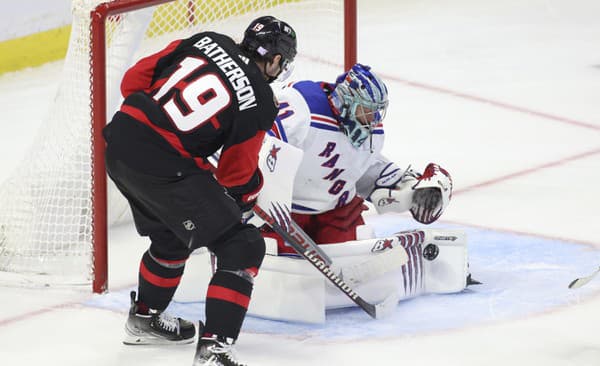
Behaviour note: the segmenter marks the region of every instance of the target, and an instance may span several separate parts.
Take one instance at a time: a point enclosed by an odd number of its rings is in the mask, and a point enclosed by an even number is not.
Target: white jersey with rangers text
[[[294,181],[292,210],[297,213],[308,214],[322,213],[347,204],[353,199],[357,192],[365,198],[373,188],[373,183],[384,165],[388,164],[388,160],[381,155],[384,138],[383,125],[379,125],[374,129],[371,142],[368,138],[363,145],[357,148],[353,146],[347,136],[341,131],[340,126],[331,109],[326,92],[332,88],[331,84],[309,81],[301,81],[274,91],[280,106],[279,112],[272,129],[269,134],[303,150],[304,155]]]

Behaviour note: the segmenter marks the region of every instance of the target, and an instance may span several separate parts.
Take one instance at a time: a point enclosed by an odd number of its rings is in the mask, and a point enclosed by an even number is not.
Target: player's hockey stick
[[[279,204],[272,204],[271,210],[269,212],[269,216],[273,218],[281,228],[292,233],[301,232],[304,234],[296,238],[298,242],[302,246],[303,250],[309,250],[315,253],[319,258],[325,262],[327,266],[331,266],[332,262],[331,258],[305,233],[291,217],[289,212],[289,208],[283,206]],[[208,158],[213,168],[217,165],[220,157],[220,153],[216,152]]]
[[[398,303],[398,295],[395,291],[379,304],[372,304],[366,301],[361,297],[332,270],[310,247],[303,246],[300,240],[316,246],[310,237],[299,228],[292,225],[285,229],[270,215],[256,204],[253,211],[263,220],[292,247],[318,270],[336,287],[341,291],[356,304],[373,318],[378,319],[382,318],[390,314]]]
[[[272,203],[268,214],[258,203],[254,208],[254,212],[264,221],[291,246],[297,252],[306,259],[326,277],[339,289],[355,303],[372,317],[378,319],[383,317],[392,312],[399,300],[399,295],[396,290],[380,303],[375,305],[367,302],[362,298],[348,285],[330,268],[331,260],[324,252],[291,218],[289,214],[289,210],[276,202]],[[217,152],[208,158],[214,168],[219,160],[219,154]]]
[[[592,280],[600,271],[600,267],[593,272],[593,273],[588,276],[579,278],[577,278],[571,282],[568,286],[568,288],[572,289],[579,288],[583,286]]]

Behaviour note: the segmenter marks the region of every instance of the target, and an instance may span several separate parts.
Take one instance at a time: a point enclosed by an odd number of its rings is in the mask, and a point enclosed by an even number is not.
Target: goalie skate
[[[151,310],[149,314],[138,314],[138,305],[135,300],[136,294],[133,290],[131,293],[131,306],[125,328],[126,335],[123,343],[129,345],[154,345],[177,344],[188,344],[193,342],[195,334],[195,328],[193,323],[183,319],[173,317],[165,313]]]

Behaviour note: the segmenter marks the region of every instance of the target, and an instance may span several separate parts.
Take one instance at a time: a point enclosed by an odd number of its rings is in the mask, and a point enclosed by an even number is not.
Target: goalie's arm
[[[383,155],[379,154],[371,165],[363,175],[357,182],[356,185],[357,193],[363,197],[369,198],[375,189],[382,188],[390,188],[399,183],[403,175],[404,170],[400,168],[394,163],[390,161],[385,157]]]

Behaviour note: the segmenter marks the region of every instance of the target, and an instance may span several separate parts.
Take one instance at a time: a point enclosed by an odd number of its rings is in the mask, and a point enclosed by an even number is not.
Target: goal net
[[[355,16],[355,1],[333,0],[169,0],[74,0],[72,5],[73,17],[71,37],[59,87],[53,104],[32,146],[11,178],[0,184],[0,280],[28,284],[87,284],[93,281],[96,293],[106,289],[106,227],[127,219],[129,210],[126,202],[111,184],[106,188],[106,176],[104,172],[102,128],[118,108],[120,101],[119,82],[126,69],[141,57],[164,47],[174,39],[183,38],[204,30],[211,30],[230,35],[235,41],[240,41],[244,30],[251,20],[261,15],[273,15],[289,23],[298,33],[298,54],[292,79],[331,80],[344,69],[344,60],[349,63],[349,47],[345,45],[345,32],[352,34],[352,22],[344,22],[344,13]]]

